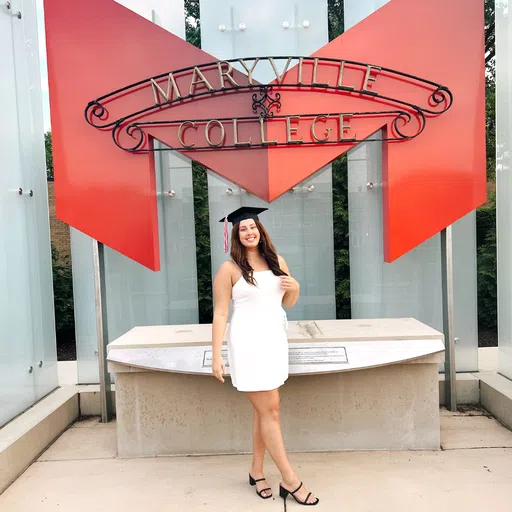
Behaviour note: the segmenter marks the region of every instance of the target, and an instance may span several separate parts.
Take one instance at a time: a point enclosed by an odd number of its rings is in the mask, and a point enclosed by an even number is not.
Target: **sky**
[[[37,17],[38,27],[38,38],[40,62],[41,74],[41,84],[43,107],[44,128],[45,132],[51,129],[49,98],[48,76],[47,72],[46,53],[46,45],[44,29],[44,21],[43,0],[36,0]]]

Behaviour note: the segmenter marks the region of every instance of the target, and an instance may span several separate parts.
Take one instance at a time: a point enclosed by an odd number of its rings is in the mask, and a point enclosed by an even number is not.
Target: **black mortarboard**
[[[244,206],[232,212],[227,216],[227,220],[233,224],[233,225],[243,220],[250,219],[258,220],[258,214],[259,214],[269,209],[266,208],[250,207]],[[219,221],[221,222],[225,222],[226,216]]]
[[[258,220],[258,214],[259,214],[269,209],[266,208],[250,207],[244,206],[232,212],[226,217],[223,218],[219,221],[224,223],[224,252],[227,253],[228,251],[228,221],[235,225],[243,220],[250,219]]]

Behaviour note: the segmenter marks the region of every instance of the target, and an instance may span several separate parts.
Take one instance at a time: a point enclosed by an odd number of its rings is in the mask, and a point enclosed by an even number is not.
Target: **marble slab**
[[[444,340],[443,334],[412,318],[401,319],[375,319],[341,320],[288,321],[288,338],[290,342],[333,341],[357,341],[366,342],[380,340]],[[135,327],[108,345],[107,350],[123,348],[135,348],[164,347],[204,345],[211,344],[211,325],[207,324],[189,325],[145,326]]]
[[[444,352],[444,345],[441,338],[421,340],[408,339],[402,340],[373,340],[338,342],[329,342],[315,341],[308,343],[290,343],[289,374],[296,375],[334,373],[383,366],[409,361]],[[116,370],[119,374],[119,365],[135,368],[167,372],[201,375],[211,375],[211,344],[184,346],[128,348],[111,347],[107,358],[110,363],[116,363]],[[226,371],[229,376],[229,364],[226,347],[222,353],[227,364]]]

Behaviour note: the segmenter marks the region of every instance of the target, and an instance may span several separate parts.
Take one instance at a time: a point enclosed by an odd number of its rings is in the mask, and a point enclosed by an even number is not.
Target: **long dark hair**
[[[230,254],[232,259],[239,267],[246,282],[252,285],[256,286],[257,284],[254,278],[254,271],[247,260],[246,249],[240,241],[240,223],[236,223],[233,227],[231,237],[231,249]],[[259,220],[254,220],[260,235],[260,240],[258,247],[260,253],[268,264],[269,268],[275,276],[288,275],[280,267],[278,257],[274,246],[269,235]]]

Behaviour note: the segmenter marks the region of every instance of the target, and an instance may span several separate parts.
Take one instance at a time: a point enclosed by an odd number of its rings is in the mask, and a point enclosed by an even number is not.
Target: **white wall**
[[[512,195],[512,169],[511,165],[512,135],[512,64],[511,60],[512,30],[512,21],[509,15],[509,0],[496,0],[496,80],[497,162],[497,242],[498,302],[499,358],[499,372],[512,380],[512,203],[510,199]]]

